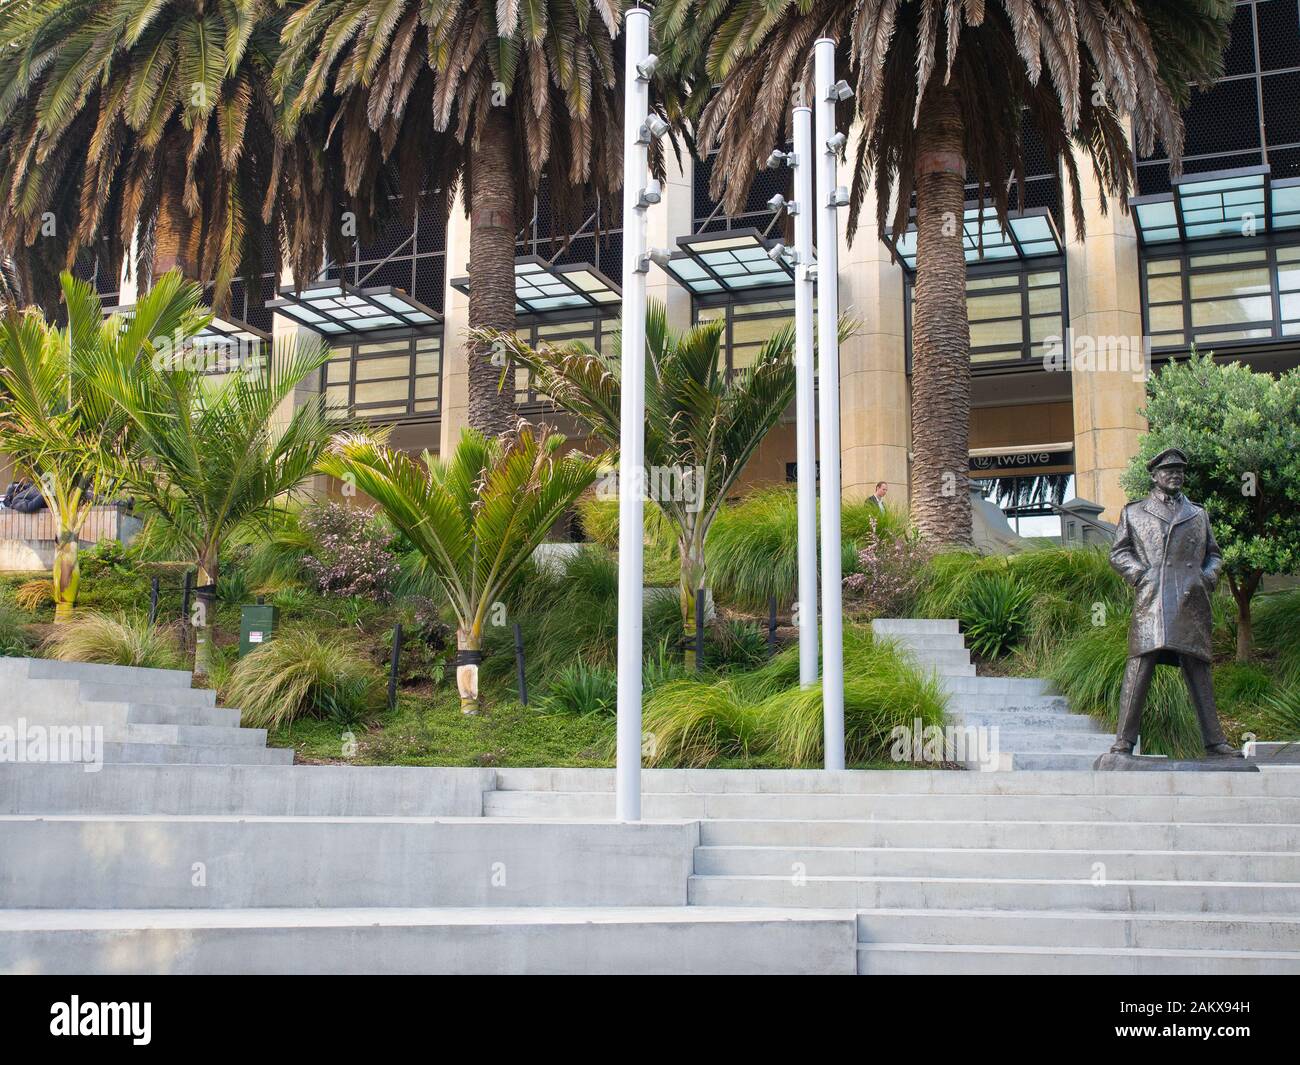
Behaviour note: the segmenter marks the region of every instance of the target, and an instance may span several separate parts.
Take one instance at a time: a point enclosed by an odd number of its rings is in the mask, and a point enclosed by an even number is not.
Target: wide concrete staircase
[[[293,762],[293,750],[266,747],[267,730],[240,727],[240,710],[217,707],[215,691],[192,688],[190,672],[31,659],[0,658],[0,727],[36,729],[53,741],[60,730],[66,742],[53,742],[50,760],[64,759],[112,763],[225,764],[285,765]],[[71,730],[76,730],[78,743],[70,743]]]
[[[987,749],[998,753],[996,764],[985,768],[1028,770],[1087,770],[1113,744],[1115,736],[1089,716],[1071,713],[1066,698],[1054,693],[1049,681],[1032,678],[980,677],[955,619],[877,619],[872,622],[873,634],[896,644],[925,669],[935,674],[949,697],[949,718],[952,724],[983,733],[990,742]],[[956,759],[976,769],[976,759],[969,757]]]
[[[1300,771],[1273,768],[1259,773],[1111,774],[1062,771],[995,773],[916,770],[829,773],[814,771],[646,771],[643,810],[648,819],[699,819],[700,837],[688,889],[692,906],[850,909],[858,920],[857,971],[867,974],[944,973],[1300,973]],[[483,803],[486,816],[528,819],[613,816],[612,774],[602,770],[500,770]]]

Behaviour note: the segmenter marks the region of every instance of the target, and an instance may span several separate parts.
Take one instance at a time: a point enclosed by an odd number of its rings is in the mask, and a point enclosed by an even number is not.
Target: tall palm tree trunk
[[[696,654],[697,634],[697,601],[703,598],[707,604],[707,573],[703,532],[698,529],[692,529],[689,534],[679,536],[680,579],[679,594],[683,620],[685,665],[688,670],[697,668]]]
[[[918,242],[916,279],[913,296],[912,445],[913,450],[911,515],[922,534],[936,544],[968,545],[973,540],[968,482],[970,402],[970,338],[966,299],[966,271],[962,235],[965,172],[962,119],[957,98],[951,88],[935,84],[925,96],[917,131],[916,182]]]
[[[73,530],[65,527],[59,533],[52,568],[53,591],[55,604],[55,624],[63,624],[72,620],[80,581],[79,544],[77,533]]]
[[[155,233],[155,248],[152,274],[155,279],[174,269],[187,278],[198,280],[198,260],[199,228],[183,204],[184,186],[184,174],[180,162],[166,162]],[[178,159],[185,159],[182,151]]]
[[[513,121],[507,108],[491,106],[470,152],[470,259],[469,324],[472,329],[487,328],[510,332],[515,329],[515,210],[517,186],[513,154]],[[468,374],[468,420],[471,427],[487,435],[500,435],[514,427],[514,369],[508,358],[480,340],[467,342]]]

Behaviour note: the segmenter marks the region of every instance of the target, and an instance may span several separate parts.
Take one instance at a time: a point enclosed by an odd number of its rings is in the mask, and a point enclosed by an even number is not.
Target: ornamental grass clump
[[[381,710],[384,702],[384,680],[381,671],[357,652],[349,638],[342,636],[322,636],[308,630],[285,631],[243,658],[232,670],[226,693],[228,704],[241,708],[244,726],[275,729],[305,716],[330,719],[342,724],[352,724]]]
[[[174,636],[166,630],[151,625],[144,616],[124,613],[110,614],[85,612],[59,628],[47,639],[45,646],[51,657],[64,661],[93,663],[165,669],[179,668],[181,663],[180,651]]]

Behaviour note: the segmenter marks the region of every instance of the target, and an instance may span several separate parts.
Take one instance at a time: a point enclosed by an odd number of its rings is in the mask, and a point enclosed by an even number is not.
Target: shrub
[[[1027,589],[1019,585],[1009,573],[980,573],[967,587],[964,598],[959,602],[957,613],[971,650],[987,660],[1010,652],[1020,639],[1028,621],[1030,593]]]
[[[145,617],[122,612],[111,615],[87,611],[56,629],[45,643],[54,658],[65,661],[96,663],[155,668],[180,668],[180,650],[173,636],[167,631],[150,625]]]
[[[0,656],[11,657],[26,657],[31,649],[31,641],[28,637],[25,620],[8,589],[0,589]]]
[[[128,552],[118,539],[103,539],[94,544],[89,550],[80,553],[80,565],[87,574],[98,574],[108,570],[121,574],[130,573]]]
[[[301,511],[296,509],[282,509],[272,515],[270,533],[260,530],[254,535],[243,567],[250,585],[259,593],[272,593],[298,583],[304,571],[303,558],[317,548],[316,541],[303,524]]]
[[[1263,697],[1259,721],[1262,734],[1259,738],[1291,742],[1300,741],[1300,685],[1293,685]]]
[[[1119,613],[1105,625],[1082,629],[1069,641],[1062,645],[1049,665],[1048,673],[1068,698],[1074,710],[1095,716],[1113,731],[1116,726],[1121,687],[1128,654],[1128,615]],[[1202,753],[1200,733],[1179,670],[1167,667],[1157,667],[1143,714],[1141,741],[1143,752],[1178,757],[1197,757]]]
[[[843,580],[849,607],[869,618],[906,616],[914,602],[930,552],[917,533],[911,530],[889,532],[873,518],[859,539],[853,569]]]
[[[748,757],[756,753],[770,755],[779,765],[812,766],[823,761],[823,722],[820,684],[802,690],[798,684],[798,649],[792,647],[756,671],[712,681],[687,679],[670,682],[654,690],[645,701],[643,729],[652,739],[649,765],[707,766],[722,757]],[[867,629],[850,626],[845,630],[845,702],[846,758],[851,764],[888,758],[895,726],[913,727],[918,718],[924,727],[943,723],[946,699],[934,679],[921,673],[886,642],[875,643]]]
[[[54,602],[54,596],[52,582],[49,577],[42,577],[28,580],[19,586],[14,593],[15,601],[20,608],[29,612],[34,612],[46,605]]]
[[[795,490],[784,487],[755,490],[740,502],[722,507],[711,528],[706,551],[709,579],[716,598],[746,610],[765,611],[772,595],[787,608],[795,597],[798,581],[798,523]],[[906,519],[894,510],[882,514],[873,504],[845,502],[842,508],[842,540],[845,545],[860,545],[870,536],[887,540],[906,534]]]
[[[769,656],[766,635],[760,627],[752,622],[739,619],[724,619],[716,622],[707,633],[710,638],[705,654],[705,663],[713,669],[750,669],[766,661]]]
[[[1275,656],[1276,671],[1288,683],[1300,685],[1300,641],[1296,638],[1300,630],[1300,588],[1268,594],[1256,599],[1253,621],[1255,642],[1258,648]]]
[[[646,584],[676,584],[679,577],[679,564],[676,533],[658,506],[646,506],[644,510],[644,538],[643,555]],[[619,511],[617,500],[600,498],[590,494],[578,502],[576,508],[583,533],[593,542],[616,554],[618,545]]]
[[[538,704],[539,709],[547,713],[566,713],[580,716],[616,713],[617,679],[614,670],[602,667],[594,667],[579,659],[565,667],[555,676]]]
[[[354,649],[354,641],[344,636],[322,636],[307,630],[286,631],[242,659],[232,671],[227,693],[230,703],[241,708],[244,725],[276,729],[303,716],[332,719],[346,725],[377,712],[384,704],[384,675]]]
[[[220,602],[233,606],[239,606],[250,602],[252,595],[248,580],[242,568],[236,568],[220,575],[217,581],[217,597]]]
[[[302,558],[303,566],[320,592],[349,596],[358,596],[381,602],[387,599],[400,572],[398,561],[391,548],[393,536],[373,510],[330,502],[309,508],[300,519],[303,529],[316,540],[316,549]]]

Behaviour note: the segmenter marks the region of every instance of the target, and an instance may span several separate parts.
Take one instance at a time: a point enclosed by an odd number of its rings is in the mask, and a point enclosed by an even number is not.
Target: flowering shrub
[[[858,538],[857,571],[844,577],[843,586],[853,608],[871,618],[906,616],[923,578],[926,562],[930,553],[913,529],[896,535],[887,533],[871,520],[866,531]]]
[[[317,543],[317,549],[303,558],[303,565],[321,592],[386,601],[400,570],[391,548],[392,536],[377,518],[374,510],[330,502],[310,509],[302,518],[302,525]]]

